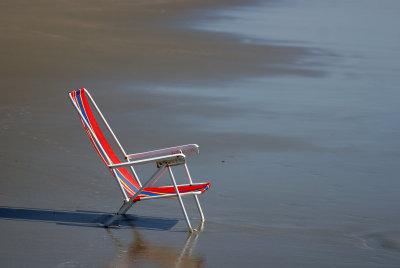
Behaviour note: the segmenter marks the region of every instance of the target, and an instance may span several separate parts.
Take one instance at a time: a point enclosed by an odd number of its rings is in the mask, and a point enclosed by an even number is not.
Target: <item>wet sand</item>
[[[101,165],[85,137],[66,94],[70,90],[80,87],[87,87],[98,101],[128,150],[135,152],[167,146],[196,142],[203,146],[204,154],[195,166],[203,177],[214,177],[215,173],[208,163],[222,160],[213,158],[215,152],[231,147],[239,137],[232,135],[204,135],[197,131],[198,123],[179,122],[184,111],[186,117],[220,117],[241,111],[218,105],[225,98],[197,97],[188,95],[150,92],[150,88],[161,85],[214,85],[243,76],[252,75],[298,72],[314,76],[313,72],[274,67],[272,63],[289,63],[310,52],[294,47],[265,46],[240,44],[235,36],[200,32],[175,26],[193,23],[191,19],[207,15],[197,8],[210,8],[233,3],[209,1],[84,1],[1,1],[1,54],[0,67],[2,96],[1,101],[1,156],[2,178],[0,183],[2,244],[0,259],[2,266],[13,267],[29,266],[40,267],[108,266],[115,265],[122,260],[128,261],[127,267],[142,262],[150,266],[155,258],[157,263],[171,263],[164,258],[179,259],[187,235],[183,223],[173,221],[181,217],[176,202],[156,203],[139,205],[136,211],[141,218],[134,223],[141,233],[148,230],[150,254],[143,251],[145,243],[141,243],[142,257],[129,257],[136,235],[128,228],[108,231],[97,227],[107,214],[115,211],[120,205],[121,197],[118,188]],[[192,258],[196,267],[205,261],[205,256],[190,257],[186,254],[185,268]],[[162,217],[174,223],[164,226]],[[171,228],[173,233],[156,231]],[[173,256],[163,257],[163,250]],[[116,244],[114,235],[123,242]],[[212,202],[205,202],[205,211]],[[167,113],[172,120],[165,121]],[[146,221],[146,212],[151,219]]]
[[[0,6],[0,68],[2,96],[0,100],[1,140],[0,221],[2,241],[0,263],[6,267],[108,267],[161,266],[204,267],[252,265],[332,267],[395,267],[399,259],[399,220],[395,209],[399,187],[396,179],[398,158],[397,143],[379,144],[369,136],[344,133],[336,129],[350,129],[351,124],[368,131],[370,122],[362,119],[370,111],[349,96],[348,103],[355,106],[353,111],[334,103],[343,103],[343,95],[328,94],[331,100],[315,106],[322,93],[307,88],[320,80],[333,85],[338,81],[327,66],[341,58],[334,49],[293,43],[267,42],[233,33],[197,30],[193,27],[201,21],[211,21],[219,17],[213,10],[239,7],[240,1],[105,1],[90,1],[1,1]],[[132,153],[181,144],[196,143],[200,145],[200,156],[189,160],[196,181],[209,180],[214,185],[201,199],[207,217],[203,232],[188,237],[177,200],[142,202],[131,210],[128,220],[122,220],[119,227],[108,230],[98,226],[110,214],[120,207],[121,192],[93,151],[67,97],[67,92],[78,87],[88,87],[127,150]],[[194,224],[198,219],[194,205],[186,199]],[[357,74],[348,69],[347,77],[357,85]],[[376,192],[378,178],[385,178],[384,185]],[[396,120],[397,110],[390,114]],[[390,133],[398,133],[393,126]]]

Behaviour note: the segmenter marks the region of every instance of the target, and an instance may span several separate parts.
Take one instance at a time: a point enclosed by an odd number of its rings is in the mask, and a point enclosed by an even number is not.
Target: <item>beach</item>
[[[400,6],[396,1],[338,1],[334,4],[314,1],[205,1],[191,0],[139,1],[117,0],[51,1],[5,0],[0,3],[1,146],[0,213],[1,238],[0,265],[6,267],[238,267],[245,266],[282,267],[396,267],[400,264],[399,169],[400,152],[399,61],[400,36],[397,29]],[[204,226],[198,226],[200,219],[192,198],[183,198],[190,218],[199,231],[189,235],[177,199],[145,201],[136,203],[117,227],[106,229],[100,225],[121,206],[122,196],[117,184],[99,159],[84,132],[67,93],[82,86],[89,90],[128,153],[135,153],[196,142],[200,147],[200,155],[187,158],[194,182],[210,181],[212,188],[199,197],[206,219]],[[148,169],[140,167],[137,171],[145,177],[150,174]],[[177,167],[177,178],[184,173]]]

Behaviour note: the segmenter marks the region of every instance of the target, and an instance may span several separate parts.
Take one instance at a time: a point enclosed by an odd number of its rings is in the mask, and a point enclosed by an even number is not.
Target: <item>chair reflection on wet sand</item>
[[[122,268],[131,267],[150,266],[155,265],[158,267],[201,267],[204,261],[204,258],[199,256],[192,256],[192,251],[196,244],[200,232],[189,233],[180,252],[174,247],[157,243],[151,243],[143,238],[138,229],[132,224],[132,229],[134,236],[133,242],[128,246],[124,246],[123,244],[113,232],[112,229],[106,229],[117,246],[119,251],[117,257],[110,263],[110,267],[120,267]],[[201,230],[203,226],[202,222],[197,230]],[[176,241],[174,241],[174,245],[176,245]]]
[[[189,233],[181,250],[178,250],[176,240],[171,246],[154,243],[144,240],[139,231],[148,231],[171,230],[176,225],[178,221],[169,219],[127,215],[120,221],[120,227],[124,226],[129,228],[105,228],[117,246],[119,251],[118,255],[108,267],[141,267],[140,263],[144,263],[145,268],[149,264],[155,264],[159,267],[200,267],[204,261],[204,258],[197,256],[192,256],[192,251],[195,246],[200,232]],[[64,226],[69,226],[91,228],[99,228],[104,229],[99,223],[110,214],[97,211],[78,211],[58,210],[16,207],[0,206],[0,220],[13,221],[22,221],[48,223],[58,224]],[[123,229],[133,230],[134,240],[128,247],[124,245],[113,232],[117,229],[119,233]],[[201,231],[203,223],[197,229]]]
[[[132,154],[127,154],[116,137],[100,110],[87,90],[83,88],[80,89],[69,92],[69,96],[78,113],[84,129],[96,151],[102,160],[118,183],[123,195],[123,204],[119,210],[115,215],[105,222],[104,226],[108,228],[120,215],[124,215],[132,206],[136,202],[143,200],[158,198],[167,198],[176,197],[178,200],[184,215],[189,231],[193,232],[185,207],[182,200],[183,196],[191,195],[194,197],[202,222],[204,222],[204,216],[197,196],[204,193],[210,187],[210,183],[206,182],[200,183],[193,183],[186,162],[186,156],[200,153],[196,144],[184,145],[140,153]],[[99,118],[101,118],[105,127],[126,160],[125,162],[121,162],[110,145],[98,124],[95,116],[92,110],[91,106],[93,106]],[[152,176],[142,184],[133,166],[156,163],[156,170]],[[189,184],[177,185],[176,181],[172,172],[172,166],[183,166],[186,176]],[[166,171],[168,171],[170,177],[173,185],[169,186],[155,187],[154,185]]]

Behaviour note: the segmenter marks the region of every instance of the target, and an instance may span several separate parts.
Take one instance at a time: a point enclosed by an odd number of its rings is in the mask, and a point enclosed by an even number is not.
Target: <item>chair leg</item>
[[[189,232],[191,233],[194,231],[191,225],[184,205],[180,194],[171,168],[172,167],[168,166],[168,170],[172,181],[176,192],[177,194],[178,199],[184,215],[185,219],[187,223],[188,229],[189,227]]]
[[[104,227],[108,228],[119,216],[125,214],[123,213],[122,213],[125,209],[129,203],[128,202],[124,202],[124,203],[119,210],[114,216],[104,223]]]
[[[197,195],[194,195],[194,199],[195,199],[198,210],[201,217],[202,224],[203,223],[205,222],[205,218],[203,212]]]
[[[141,188],[137,191],[135,195],[131,197],[129,201],[124,203],[116,214],[104,224],[104,227],[109,227],[111,224],[113,222],[121,215],[125,214],[133,205],[135,202],[135,198],[142,192],[145,187],[149,187],[147,186],[152,183],[156,180],[163,174],[165,170],[165,166],[161,166]]]
[[[198,210],[201,217],[202,222],[204,223],[205,219],[200,203],[198,199],[198,196],[196,195],[194,195],[194,199],[195,199]],[[185,162],[184,166],[185,172],[187,177],[190,184],[192,184],[192,181],[190,173],[188,168]]]

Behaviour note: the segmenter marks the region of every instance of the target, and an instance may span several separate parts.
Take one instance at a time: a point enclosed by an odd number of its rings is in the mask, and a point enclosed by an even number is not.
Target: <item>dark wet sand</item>
[[[289,183],[287,178],[296,178],[307,159],[318,160],[312,165],[327,164],[314,153],[326,152],[331,157],[332,151],[295,135],[239,129],[247,123],[245,119],[258,111],[251,103],[236,106],[227,89],[226,95],[190,94],[190,88],[229,87],[233,82],[252,77],[323,77],[327,74],[316,64],[300,64],[301,60],[331,52],[289,45],[245,43],[240,36],[192,30],[188,27],[200,20],[214,19],[209,10],[240,5],[240,1],[51,1],[7,1],[0,2],[0,83],[2,95],[0,99],[1,141],[0,220],[2,243],[0,254],[0,265],[6,267],[124,267],[149,266],[216,267],[226,265],[266,265],[265,256],[272,265],[283,267],[303,266],[326,267],[335,263],[333,252],[340,257],[340,264],[349,263],[349,267],[367,267],[359,260],[367,258],[370,268],[380,263],[395,263],[398,231],[382,229],[376,231],[354,228],[361,221],[372,228],[387,219],[383,214],[371,220],[365,220],[363,212],[355,215],[351,212],[360,204],[347,194],[340,195],[342,182],[329,184],[328,195],[314,193],[326,191],[320,178],[336,169],[331,164],[325,173],[318,171],[304,181]],[[84,133],[67,97],[67,91],[84,86],[92,93],[128,152],[136,152],[187,143],[199,143],[201,155],[191,161],[193,177],[213,182],[213,188],[201,199],[207,219],[203,232],[188,237],[177,200],[143,202],[130,211],[133,221],[123,220],[120,228],[106,230],[99,226],[106,216],[119,208],[121,200],[120,190],[97,158]],[[338,191],[342,203],[348,202],[348,211],[335,211],[333,191]],[[319,223],[307,218],[315,207],[309,203],[318,204]],[[295,166],[287,165],[285,152],[295,152]],[[374,252],[378,261],[371,263],[369,251],[375,248],[390,250]],[[224,132],[213,129],[213,122],[229,125]],[[198,221],[194,205],[188,200],[189,209],[194,222]],[[256,194],[252,199],[241,199],[242,190]],[[168,89],[187,88],[187,93],[181,94]],[[233,132],[229,124],[236,116],[235,127]],[[276,152],[267,157],[264,151]],[[292,260],[286,259],[289,251]],[[252,183],[242,183],[250,178]],[[256,164],[248,165],[256,158]],[[262,116],[274,117],[273,113]],[[161,87],[166,90],[152,90]]]
[[[203,154],[194,169],[207,169],[201,176],[213,178],[215,173],[208,163],[222,160],[212,158],[216,151],[223,151],[234,146],[241,150],[256,148],[260,137],[254,136],[252,145],[241,142],[243,134],[215,135],[204,130],[197,132],[198,124],[184,123],[174,120],[166,122],[166,117],[183,116],[221,117],[241,112],[218,104],[225,98],[201,97],[146,92],[154,86],[163,85],[175,86],[214,85],[240,77],[292,73],[318,76],[318,72],[282,67],[301,56],[307,56],[310,52],[302,48],[243,44],[233,36],[207,33],[176,27],[197,22],[193,19],[208,15],[200,9],[236,4],[229,1],[122,1],[1,1],[0,6],[0,68],[2,97],[0,101],[1,117],[1,148],[0,160],[2,171],[0,186],[2,243],[0,261],[3,267],[43,267],[106,266],[121,263],[150,265],[163,263],[172,266],[176,260],[182,261],[184,267],[202,265],[207,257],[182,255],[187,235],[182,222],[173,222],[181,217],[176,203],[168,201],[161,212],[158,203],[138,205],[137,212],[142,218],[134,223],[141,232],[151,229],[171,229],[176,231],[154,231],[147,234],[149,241],[137,244],[138,231],[129,227],[108,231],[96,227],[108,213],[114,212],[119,206],[121,198],[119,190],[90,147],[66,94],[70,90],[80,87],[87,87],[96,98],[129,151],[136,152],[162,147],[195,142],[200,144]],[[174,223],[165,226],[157,217],[165,217]],[[170,213],[163,213],[165,206],[172,208]],[[214,201],[205,201],[205,212],[210,204]],[[145,220],[146,214],[156,219]]]

